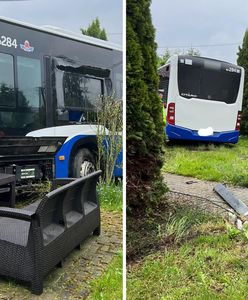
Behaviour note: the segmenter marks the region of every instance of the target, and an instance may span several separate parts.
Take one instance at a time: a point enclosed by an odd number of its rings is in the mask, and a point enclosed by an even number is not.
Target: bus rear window
[[[185,98],[197,98],[203,100],[224,102],[228,104],[236,103],[236,101],[239,89],[241,74],[241,69],[233,66],[227,63],[206,59],[199,58],[185,59],[179,58],[178,65],[178,86],[180,95]]]

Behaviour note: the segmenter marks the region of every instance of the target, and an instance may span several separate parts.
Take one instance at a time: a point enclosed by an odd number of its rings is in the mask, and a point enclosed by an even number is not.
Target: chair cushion
[[[75,224],[76,223],[83,218],[83,214],[81,214],[75,211],[71,211],[67,213],[66,216],[66,223],[68,228]]]
[[[46,245],[53,241],[54,240],[59,236],[65,231],[65,227],[61,225],[54,223],[51,224],[43,229],[43,237],[44,245]]]
[[[84,205],[85,215],[89,214],[90,213],[95,209],[97,208],[97,205],[94,203],[89,201],[85,201]]]
[[[0,217],[0,241],[3,240],[11,243],[16,244],[23,246],[27,245],[30,226],[30,222],[25,221],[21,220],[3,217]]]

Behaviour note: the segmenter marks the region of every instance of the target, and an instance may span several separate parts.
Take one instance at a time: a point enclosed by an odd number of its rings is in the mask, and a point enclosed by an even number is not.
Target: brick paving
[[[58,268],[51,272],[46,278],[44,282],[44,293],[40,296],[32,295],[27,287],[20,285],[12,280],[0,279],[0,299],[8,300],[6,299],[20,300],[24,299],[33,300],[39,299],[46,300],[61,300],[66,299],[70,300],[79,299],[86,299],[90,292],[89,289],[89,283],[94,279],[98,277],[102,274],[114,257],[122,248],[122,214],[115,212],[108,212],[104,211],[101,215],[102,227],[102,232],[100,237],[93,236],[89,237],[86,241],[81,244],[81,250],[75,250],[65,259],[63,268]]]
[[[224,216],[228,215],[228,211],[234,211],[212,190],[218,183],[216,182],[200,180],[199,179],[166,173],[164,175],[164,179],[168,186],[170,191],[169,194],[169,199],[176,202],[180,200],[182,204],[182,202],[186,204],[191,205],[200,209]],[[238,187],[229,185],[225,185],[235,196],[241,200],[248,206],[248,188]]]

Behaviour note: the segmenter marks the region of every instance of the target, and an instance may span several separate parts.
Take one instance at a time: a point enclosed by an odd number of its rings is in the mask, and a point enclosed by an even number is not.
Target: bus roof
[[[236,65],[233,63],[232,63],[222,60],[214,58],[206,57],[202,56],[198,56],[185,54],[179,54],[181,55],[176,55],[180,58],[194,58],[203,59],[203,60],[205,59],[214,61],[224,63],[235,66],[238,66]]]
[[[220,60],[213,58],[206,57],[200,56],[196,56],[185,54],[173,54],[173,55],[169,57],[165,64],[159,67],[158,70],[158,71],[162,69],[166,66],[168,65],[168,61],[173,57],[184,58],[193,58],[204,59],[202,60],[206,59],[209,60],[216,61],[229,64],[230,65],[236,66],[238,65],[235,65],[235,64],[225,61]],[[238,67],[242,68],[243,67],[239,66]]]
[[[7,23],[13,24],[19,26],[39,31],[58,36],[85,43],[105,48],[109,49],[114,50],[122,51],[122,47],[116,44],[106,41],[88,36],[82,34],[78,34],[64,29],[48,25],[42,26],[38,26],[20,21],[0,16],[0,21]]]

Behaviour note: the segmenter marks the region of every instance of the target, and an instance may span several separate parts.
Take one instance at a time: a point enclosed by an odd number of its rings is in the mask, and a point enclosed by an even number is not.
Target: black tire
[[[79,150],[78,151],[75,156],[72,165],[72,177],[77,178],[84,176],[93,172],[96,170],[96,162],[94,156],[91,151],[85,148]],[[85,161],[85,165],[84,163]],[[82,171],[83,169],[83,173]]]

